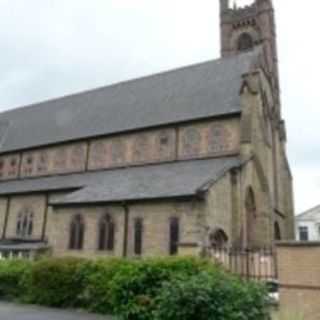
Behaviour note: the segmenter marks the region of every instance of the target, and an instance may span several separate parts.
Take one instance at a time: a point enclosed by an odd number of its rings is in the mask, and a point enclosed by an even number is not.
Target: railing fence
[[[277,267],[276,256],[274,250],[270,248],[249,249],[237,248],[214,247],[209,250],[211,258],[213,259],[215,263],[219,263],[230,272],[238,275],[246,279],[265,281],[275,281],[277,278]]]

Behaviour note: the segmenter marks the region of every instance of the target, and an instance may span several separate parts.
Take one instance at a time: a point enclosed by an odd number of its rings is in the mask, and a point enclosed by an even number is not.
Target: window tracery
[[[106,250],[110,251],[114,250],[115,238],[115,224],[113,220],[109,214],[106,214],[100,219],[98,229],[99,234],[98,237],[98,249],[102,251]]]
[[[27,238],[32,236],[33,232],[33,224],[34,214],[32,209],[28,208],[27,208],[20,211],[17,218],[16,231],[16,236],[20,238]]]

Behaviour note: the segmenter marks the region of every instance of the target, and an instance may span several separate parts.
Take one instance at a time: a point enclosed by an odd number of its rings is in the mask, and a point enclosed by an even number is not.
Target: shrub
[[[266,292],[264,288],[254,283],[244,282],[236,278],[219,271],[214,272],[203,272],[198,275],[188,278],[176,279],[168,283],[163,286],[156,301],[157,307],[153,313],[153,320],[191,320],[195,319],[200,320],[264,320],[268,319]]]
[[[245,282],[224,272],[220,267],[212,265],[209,261],[189,258],[172,258],[137,260],[109,259],[95,261],[73,258],[63,258],[61,259],[46,259],[35,262],[28,262],[19,260],[7,261],[0,261],[0,298],[21,299],[25,302],[57,307],[77,307],[104,314],[110,313],[119,315],[123,320],[187,320],[192,319],[205,320],[267,320],[267,308],[266,293],[263,287],[251,282]]]
[[[37,304],[55,307],[73,307],[78,306],[79,300],[84,288],[84,277],[81,273],[81,266],[89,262],[87,260],[75,258],[64,258],[60,259],[49,259],[41,260],[35,263],[32,268],[29,280],[29,298],[30,302]]]
[[[90,264],[83,264],[80,271],[83,276],[85,289],[83,293],[81,298],[82,304],[88,310],[96,313],[107,314],[113,313],[113,310],[111,302],[110,284],[112,280],[120,268],[127,264],[130,264],[128,260],[113,258],[115,259],[103,259],[97,261]]]
[[[188,258],[168,258],[164,259],[157,259],[137,260],[125,265],[121,265],[110,284],[110,295],[115,313],[119,315],[124,319],[137,320],[142,320],[153,319],[152,313],[156,306],[155,300],[164,283],[178,277],[187,277],[196,274],[202,270],[212,270],[215,268],[205,260],[199,260]]]
[[[4,260],[0,262],[0,298],[10,300],[17,299],[24,295],[26,291],[25,283],[22,281],[25,275],[30,272],[31,268],[31,263],[27,261],[21,260]]]

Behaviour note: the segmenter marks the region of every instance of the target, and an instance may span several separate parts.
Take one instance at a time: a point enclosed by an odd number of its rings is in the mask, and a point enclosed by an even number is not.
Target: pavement
[[[4,303],[0,302],[0,320],[114,320],[114,318],[106,316],[101,316],[89,314],[81,312],[73,311],[67,311],[45,308],[35,306],[31,306],[19,305],[8,303]]]

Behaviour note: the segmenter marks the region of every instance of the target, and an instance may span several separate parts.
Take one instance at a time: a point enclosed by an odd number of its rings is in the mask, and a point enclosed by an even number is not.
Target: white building
[[[296,223],[296,239],[300,241],[320,241],[320,205],[318,206],[298,215],[295,219]]]

